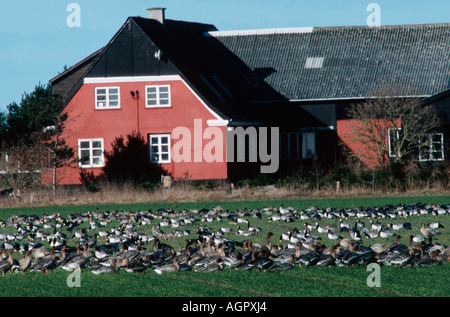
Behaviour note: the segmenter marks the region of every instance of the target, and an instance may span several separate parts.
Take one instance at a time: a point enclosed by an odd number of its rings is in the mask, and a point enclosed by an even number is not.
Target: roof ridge
[[[290,27],[270,28],[254,29],[240,30],[236,30],[212,31],[203,33],[207,36],[219,37],[234,36],[264,35],[277,34],[312,33],[315,29],[320,30],[352,29],[357,29],[364,28],[369,29],[404,28],[427,27],[435,27],[450,26],[450,22],[443,22],[439,23],[410,24],[398,24],[375,26],[360,25],[350,26],[327,26],[305,27]]]
[[[205,32],[205,35],[210,36],[216,37],[225,36],[243,36],[256,35],[279,34],[305,33],[313,33],[313,27],[288,27],[286,28],[275,28],[257,29],[239,30],[235,30],[215,31]]]

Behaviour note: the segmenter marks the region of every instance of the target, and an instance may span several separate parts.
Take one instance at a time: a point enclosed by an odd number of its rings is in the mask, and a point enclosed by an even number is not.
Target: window
[[[78,141],[78,145],[80,162],[79,163],[80,167],[84,168],[95,167],[104,167],[104,159],[103,155],[104,151],[103,146],[103,139],[83,139]]]
[[[120,88],[118,87],[104,87],[100,88],[100,87],[95,89],[95,93],[96,103],[95,108],[98,109],[116,109],[120,108]]]
[[[399,150],[396,145],[398,141],[400,138],[400,133],[401,129],[399,128],[391,128],[389,129],[388,130],[388,139],[389,153],[389,157],[392,158],[393,158],[397,156],[396,151],[396,147],[398,152],[398,150]]]
[[[289,133],[280,133],[280,158],[283,160],[289,160],[312,159],[316,155],[315,138],[315,132],[291,132]]]
[[[433,133],[428,135],[429,136],[421,139],[419,136],[419,161],[444,161],[444,137],[443,133]]]
[[[163,85],[161,86],[146,86],[146,107],[150,108],[153,107],[170,107],[171,105],[170,90],[170,85]]]
[[[150,159],[152,163],[170,163],[170,134],[150,134],[149,137],[150,155]]]

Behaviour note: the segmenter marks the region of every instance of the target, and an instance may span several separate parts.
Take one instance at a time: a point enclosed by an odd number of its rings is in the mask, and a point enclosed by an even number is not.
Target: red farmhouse
[[[236,142],[237,156],[244,155],[247,163],[227,161],[227,132],[236,127],[277,127],[279,132],[279,151],[272,146],[273,160],[279,160],[278,173],[286,173],[296,167],[310,164],[315,160],[324,165],[337,164],[342,157],[338,145],[343,143],[352,148],[346,135],[351,119],[346,116],[348,105],[371,98],[370,93],[381,87],[397,87],[401,96],[435,101],[442,114],[448,107],[447,96],[450,68],[450,45],[448,38],[450,28],[449,24],[373,27],[296,28],[237,31],[218,31],[213,25],[165,19],[164,9],[149,9],[149,18],[130,17],[106,46],[51,80],[55,93],[63,96],[68,117],[63,137],[81,159],[73,166],[59,169],[60,184],[79,184],[79,168],[99,174],[105,163],[104,153],[110,151],[115,138],[137,132],[144,136],[149,144],[151,161],[160,164],[167,173],[176,179],[232,179],[258,172],[261,162],[248,163],[252,147],[251,136]],[[178,127],[190,132],[191,141],[182,154],[191,159],[180,160],[173,157],[172,149],[181,138],[173,133]],[[434,160],[444,159],[446,137],[442,137],[440,143],[436,144]],[[200,155],[205,152],[212,153],[215,159],[211,161]],[[217,146],[213,149],[209,148],[211,140]]]

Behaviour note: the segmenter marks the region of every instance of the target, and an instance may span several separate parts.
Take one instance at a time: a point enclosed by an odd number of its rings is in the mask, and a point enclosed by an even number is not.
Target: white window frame
[[[432,133],[428,135],[429,140],[428,148],[428,152],[424,158],[424,152],[422,151],[421,140],[419,136],[419,161],[425,162],[428,161],[443,161],[445,160],[444,153],[444,134],[442,133]],[[440,136],[439,149],[435,149],[435,145],[433,142],[433,136]],[[441,153],[440,158],[436,158],[434,157],[434,153],[439,153],[437,152]]]
[[[95,108],[96,110],[119,109],[121,108],[120,97],[120,87],[118,86],[109,86],[105,87],[96,87],[95,90]],[[102,89],[106,90],[106,96],[105,105],[103,106],[99,106],[99,102],[98,98],[100,94],[97,92]],[[110,97],[112,95],[109,91],[113,89],[117,89],[118,100],[117,101],[117,105],[111,106],[111,102]]]
[[[393,150],[391,144],[391,137],[392,133],[390,133],[394,130],[396,130],[396,138],[398,141],[400,137],[399,133],[400,133],[401,128],[389,128],[388,131],[388,153],[390,158],[394,158],[397,157],[397,154],[392,151]]]
[[[150,161],[153,163],[159,163],[161,164],[166,163],[170,163],[171,161],[171,138],[170,134],[149,134],[148,137],[149,149],[150,157]],[[166,143],[162,143],[161,141],[163,137],[167,137],[168,142]],[[152,138],[158,138],[158,142],[157,144],[153,144]],[[162,158],[163,153],[168,155],[168,159],[164,160]],[[167,146],[168,151],[162,151],[162,146]],[[156,160],[153,159],[153,155],[158,155],[158,159]],[[158,148],[156,154],[153,148],[154,146]]]
[[[145,107],[148,108],[166,108],[171,107],[171,86],[169,85],[146,85],[145,88]],[[148,89],[150,89],[151,88],[155,88],[156,90],[156,98],[149,98],[149,94]],[[169,90],[166,92],[162,92],[168,94],[168,98],[161,98],[161,88],[166,88]],[[157,104],[151,105],[149,105],[150,100],[155,100]],[[168,104],[161,104],[162,99],[163,100],[168,100]]]
[[[104,142],[103,138],[96,138],[94,139],[79,139],[78,142],[78,154],[80,159],[79,166],[81,168],[91,168],[104,167]],[[89,164],[82,164],[81,158],[82,158],[82,150],[81,143],[83,142],[89,142]],[[101,142],[101,147],[99,148],[94,148],[93,145],[94,142]],[[93,151],[95,150],[101,150],[101,156],[96,155],[95,157]],[[100,158],[100,163],[96,164],[94,162],[94,158]]]

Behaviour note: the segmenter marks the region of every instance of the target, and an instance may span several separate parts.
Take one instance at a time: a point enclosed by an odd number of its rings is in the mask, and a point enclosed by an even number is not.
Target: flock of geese
[[[39,271],[46,272],[59,269],[71,272],[78,269],[86,269],[94,274],[115,273],[121,270],[128,272],[141,273],[149,269],[158,274],[181,271],[207,272],[220,271],[226,268],[245,271],[254,269],[267,272],[290,269],[298,265],[302,267],[317,266],[349,266],[375,263],[398,266],[425,266],[438,265],[445,261],[450,261],[450,247],[433,241],[445,228],[440,222],[423,223],[418,233],[414,232],[411,224],[406,221],[410,216],[431,215],[449,215],[450,205],[425,205],[421,204],[403,205],[372,208],[320,209],[313,207],[303,210],[287,207],[268,207],[261,209],[228,211],[218,207],[210,209],[176,211],[172,209],[160,209],[156,211],[90,211],[83,213],[72,213],[63,218],[60,212],[39,216],[33,215],[14,215],[5,220],[0,220],[0,271],[2,275]],[[296,228],[283,233],[278,237],[271,232],[264,233],[262,229],[251,225],[252,219],[262,219],[263,215],[269,222],[285,222],[290,223],[302,220],[300,229]],[[177,250],[168,244],[171,239],[184,238],[184,246]],[[387,243],[374,243],[366,247],[362,241],[370,241],[379,237],[385,239]],[[190,231],[182,227],[199,222],[193,239]],[[321,225],[324,221],[338,218],[337,225]],[[218,230],[213,230],[207,225],[213,222],[220,223]],[[255,243],[257,235],[264,235],[266,241]],[[380,224],[379,219],[389,219],[389,224]],[[327,237],[322,239],[319,234]]]

